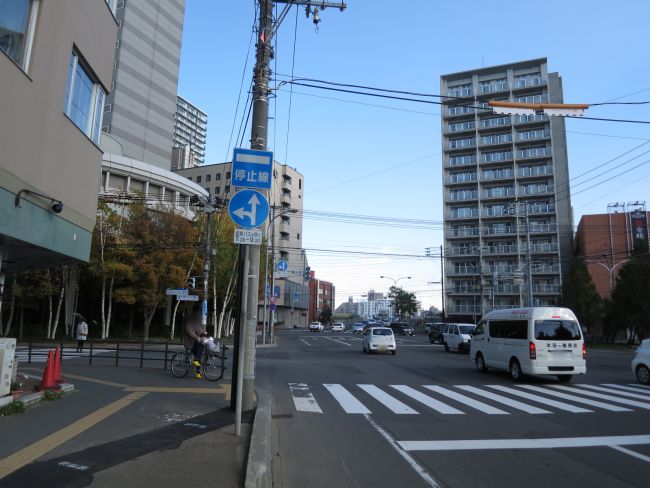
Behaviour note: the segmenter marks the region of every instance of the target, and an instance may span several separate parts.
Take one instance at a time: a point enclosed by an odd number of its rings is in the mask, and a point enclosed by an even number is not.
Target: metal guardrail
[[[84,346],[84,351],[88,351],[88,356],[84,353],[66,353],[66,348],[76,350],[77,341],[61,339],[57,341],[53,340],[32,338],[30,337],[27,344],[27,363],[31,364],[33,359],[42,357],[46,358],[50,349],[59,347],[61,352],[61,358],[70,358],[83,359],[88,358],[88,364],[92,365],[94,359],[111,360],[114,366],[119,366],[121,360],[138,361],[139,367],[143,369],[145,361],[162,361],[162,369],[167,369],[173,355],[186,349],[181,342],[169,342],[122,341],[100,340],[102,341],[86,340]],[[218,355],[224,363],[227,358],[225,354],[227,347],[223,343]],[[156,356],[147,356],[146,353],[155,353]],[[98,349],[103,352],[97,353]],[[149,346],[159,346],[154,348]]]

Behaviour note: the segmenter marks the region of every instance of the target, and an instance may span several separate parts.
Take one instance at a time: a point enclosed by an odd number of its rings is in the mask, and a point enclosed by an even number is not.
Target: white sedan
[[[631,364],[632,370],[640,384],[650,385],[650,339],[645,339],[637,349]]]
[[[345,329],[345,324],[343,323],[337,322],[339,323],[333,323],[331,327],[331,331],[334,332],[343,332]]]
[[[309,324],[309,331],[314,332],[320,332],[324,330],[324,326],[319,322],[313,322]]]
[[[392,329],[388,327],[369,327],[364,332],[363,347],[363,351],[367,353],[378,352],[389,352],[394,355],[396,354],[396,341]]]

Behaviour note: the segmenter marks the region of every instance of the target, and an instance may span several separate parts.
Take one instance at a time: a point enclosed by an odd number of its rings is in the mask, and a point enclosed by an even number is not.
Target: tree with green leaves
[[[323,325],[328,324],[331,322],[332,318],[332,311],[330,307],[328,306],[324,306],[322,310],[320,311],[318,319]]]
[[[412,316],[419,310],[419,303],[415,294],[407,291],[400,287],[392,286],[389,291],[388,298],[392,300],[393,309],[395,314],[401,318]]]
[[[610,317],[615,321],[618,329],[625,328],[633,332],[630,337],[630,341],[633,341],[635,336],[641,339],[650,333],[650,255],[647,242],[643,241],[636,241],[632,257],[620,270],[612,296]]]
[[[563,283],[561,293],[561,302],[562,306],[569,308],[574,312],[581,325],[591,331],[599,330],[602,322],[603,310],[603,302],[597,291],[594,283],[583,260],[577,260],[571,264]]]

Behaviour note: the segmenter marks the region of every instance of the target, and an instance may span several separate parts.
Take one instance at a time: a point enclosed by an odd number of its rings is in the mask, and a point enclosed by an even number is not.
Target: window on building
[[[211,192],[211,188],[209,187],[205,187],[205,189],[208,193],[209,195]]]
[[[227,172],[226,174],[226,178],[227,180],[231,178],[231,172]]]
[[[0,6],[0,48],[15,62],[24,70],[28,69],[29,61],[36,22],[36,18],[39,2],[38,0],[12,0],[8,1],[3,1]]]
[[[220,193],[220,187],[215,187],[215,195],[221,194]]]
[[[230,191],[230,185],[226,185],[225,188],[224,193],[229,193]]]
[[[297,233],[297,238],[299,241],[300,237],[300,233]]]
[[[215,175],[215,179],[216,181],[220,181],[221,179],[221,173],[219,173]]]
[[[302,179],[299,179],[299,189],[302,189]]]
[[[189,176],[186,178],[190,181],[192,181],[192,177],[190,176]]]
[[[196,178],[196,183],[201,183],[202,179],[202,178],[199,174]]]
[[[209,175],[206,175],[205,180],[205,182],[210,182],[211,180],[211,174],[207,174]]]
[[[104,91],[76,52],[73,52],[70,59],[69,70],[66,90],[64,110],[66,115],[74,122],[77,127],[96,143],[99,143],[105,96]]]

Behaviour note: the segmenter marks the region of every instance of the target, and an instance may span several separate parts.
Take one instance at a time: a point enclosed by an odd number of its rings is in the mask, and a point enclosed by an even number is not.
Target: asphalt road
[[[504,372],[477,373],[467,355],[444,352],[441,346],[429,344],[425,336],[398,338],[398,355],[363,355],[360,337],[345,333],[311,333],[301,330],[278,332],[278,347],[257,350],[257,386],[270,390],[273,397],[274,482],[283,488],[316,487],[556,487],[648,487],[650,482],[650,389],[635,385],[629,365],[632,354],[593,350],[588,353],[588,373],[563,386],[555,378],[531,379],[515,385]]]

